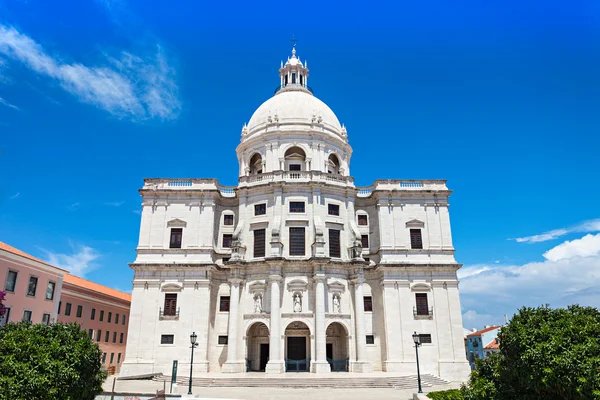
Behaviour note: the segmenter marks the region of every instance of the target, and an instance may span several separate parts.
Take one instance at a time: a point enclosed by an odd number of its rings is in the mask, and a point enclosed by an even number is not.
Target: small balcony
[[[164,310],[161,308],[159,308],[159,320],[178,320],[179,318],[180,310],[178,307],[176,311],[172,310]]]
[[[415,319],[432,319],[433,317],[433,307],[431,307],[427,309],[423,309],[421,308],[417,309],[417,307],[413,307],[413,314]]]

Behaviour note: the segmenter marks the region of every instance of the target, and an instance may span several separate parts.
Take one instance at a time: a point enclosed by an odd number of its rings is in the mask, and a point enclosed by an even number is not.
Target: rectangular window
[[[221,345],[227,345],[228,343],[228,336],[219,336],[218,339],[218,344]]]
[[[116,331],[114,332],[113,333],[112,343],[116,343],[117,339],[117,333]]]
[[[22,321],[25,322],[31,322],[32,316],[32,311],[28,310],[24,310],[23,313]]]
[[[299,164],[290,164],[289,167],[289,171],[301,171],[301,165]]]
[[[50,323],[50,314],[48,313],[43,313],[42,322],[43,325],[49,325]]]
[[[334,229],[329,229],[329,256],[333,258],[340,258],[341,256],[340,241],[340,230]]]
[[[99,329],[97,332],[97,336],[96,338],[97,342],[100,342],[101,340],[102,332],[103,331]]]
[[[170,334],[172,335],[161,335],[161,344],[174,344],[174,335]]]
[[[71,312],[72,304],[70,303],[66,303],[65,311],[65,315],[68,316],[70,316]]]
[[[7,279],[5,285],[5,291],[12,292],[16,291],[15,290],[18,273],[19,272],[10,270],[8,272]]]
[[[374,335],[366,335],[366,344],[374,344]]]
[[[57,313],[60,314],[61,312],[62,301],[59,301],[59,304]]]
[[[126,323],[126,315],[122,315],[122,325],[125,325]]]
[[[289,245],[289,252],[290,256],[305,256],[305,227],[290,227],[289,230],[290,239],[289,240],[290,244]]]
[[[231,248],[232,244],[232,239],[233,235],[231,234],[223,234],[222,247],[225,248]]]
[[[367,226],[368,224],[368,222],[367,215],[363,215],[365,214],[361,215],[358,215],[358,225],[361,226]]]
[[[91,320],[95,320],[96,309],[94,308],[92,308],[90,318]]]
[[[120,364],[121,360],[121,353],[118,353],[117,360],[117,364]]]
[[[93,339],[94,330],[93,329],[89,329],[88,331],[88,335],[90,340],[94,340]]]
[[[35,296],[36,294],[38,279],[37,277],[31,276],[29,280],[28,288],[27,292],[27,296]]]
[[[5,312],[4,316],[0,317],[0,319],[2,322],[0,325],[0,326],[5,324],[9,322],[10,320],[11,308],[9,307],[5,307]]]
[[[339,214],[340,206],[335,204],[328,204],[328,214],[330,215],[339,216]]]
[[[115,324],[118,324],[119,322],[119,315],[120,314],[116,313],[115,318]]]
[[[107,330],[105,333],[105,340],[103,340],[107,343],[109,342],[110,334],[109,330],[108,332]]]
[[[114,361],[114,353],[111,353],[110,359],[110,363],[111,365]]]
[[[361,245],[363,249],[368,249],[369,247],[369,236],[367,235],[361,235]]]
[[[431,334],[419,334],[419,336],[421,344],[428,344],[432,343],[432,339]]]
[[[104,321],[104,310],[100,310],[100,322]]]
[[[166,293],[165,295],[164,308],[164,313],[162,313],[166,316],[176,316],[177,314],[177,294],[175,293]]]
[[[108,312],[108,316],[107,321],[109,323],[111,323],[112,319],[112,312]]]
[[[182,244],[182,228],[171,228],[170,237],[170,241],[169,248],[181,248]]]
[[[370,296],[364,296],[364,311],[367,312],[371,312],[373,311],[372,302],[372,297]]]
[[[234,216],[230,214],[226,214],[225,216],[224,214],[224,225],[233,225],[234,223]]]
[[[76,316],[77,318],[81,318],[82,316],[83,309],[82,305],[78,305],[77,308]]]
[[[230,296],[221,296],[220,299],[219,311],[224,312],[229,312],[230,308]]]
[[[257,229],[253,231],[254,233],[254,257],[256,258],[261,257],[265,257],[265,253],[266,241],[265,242],[266,230],[264,229]]]
[[[305,211],[305,202],[290,202],[289,205],[289,212],[292,213],[304,213]]]
[[[124,333],[120,333],[120,338],[119,342],[121,345],[124,341]]]
[[[264,204],[256,204],[254,207],[255,215],[265,215],[266,213],[266,203],[262,203]]]
[[[413,249],[423,249],[422,242],[421,229],[410,229],[410,233],[411,247]]]
[[[106,357],[107,353],[103,353],[102,358],[102,364],[105,364],[106,360]]]
[[[52,300],[54,299],[55,285],[56,285],[55,282],[49,281],[47,285],[46,294],[46,299],[48,300]]]
[[[429,315],[428,302],[427,294],[425,293],[417,293],[415,294],[416,300],[416,307],[417,315]]]

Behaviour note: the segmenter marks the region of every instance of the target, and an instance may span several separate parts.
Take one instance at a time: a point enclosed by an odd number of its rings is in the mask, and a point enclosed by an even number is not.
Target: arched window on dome
[[[339,158],[333,153],[329,156],[327,164],[328,173],[333,174],[339,174],[340,172],[340,163]]]
[[[262,158],[260,154],[256,153],[251,157],[249,165],[250,169],[250,174],[254,175],[255,174],[261,174],[263,171]]]
[[[295,146],[290,148],[286,151],[284,156],[285,160],[285,167],[287,171],[301,171],[305,169],[305,164],[306,156],[304,151],[299,147]]]
[[[300,85],[304,85],[303,79],[303,75],[301,73],[300,75]]]

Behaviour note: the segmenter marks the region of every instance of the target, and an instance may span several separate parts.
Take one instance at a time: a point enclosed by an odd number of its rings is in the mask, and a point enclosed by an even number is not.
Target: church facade
[[[275,375],[291,371],[325,372],[334,371],[370,372],[381,371],[409,375],[417,373],[413,332],[419,333],[422,344],[419,349],[420,371],[454,381],[464,380],[470,371],[464,352],[462,320],[456,271],[462,266],[455,261],[448,209],[449,190],[443,180],[378,180],[368,187],[356,187],[350,174],[351,148],[346,130],[329,107],[314,96],[308,84],[308,67],[293,52],[279,70],[280,85],[274,96],[261,105],[243,128],[236,152],[239,162],[239,179],[237,187],[224,187],[214,179],[145,179],[141,192],[143,208],[136,261],[130,265],[134,272],[129,332],[121,376],[161,372],[170,376],[173,360],[178,360],[180,371],[190,370],[190,336],[194,331],[198,338],[192,367],[195,373],[208,372],[237,373],[256,370]]]

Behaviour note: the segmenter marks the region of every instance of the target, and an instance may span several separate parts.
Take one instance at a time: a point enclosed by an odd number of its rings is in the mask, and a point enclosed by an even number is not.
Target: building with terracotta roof
[[[487,326],[482,330],[471,333],[466,336],[467,352],[467,358],[472,369],[475,369],[475,360],[479,358],[484,358],[488,356],[493,352],[499,351],[497,340],[498,333],[501,326],[494,325],[492,326]]]
[[[51,265],[5,243],[0,242],[0,289],[6,292],[5,306],[7,310],[4,316],[0,318],[0,326],[8,322],[28,321],[32,323],[40,323],[49,324],[56,320],[63,282],[63,278],[67,271]]]
[[[64,277],[62,292],[58,309],[58,322],[76,322],[87,332],[90,338],[98,343],[103,353],[102,360],[103,365],[110,371],[114,368],[115,373],[119,370],[125,355],[131,299],[131,295],[87,280],[67,273]]]

